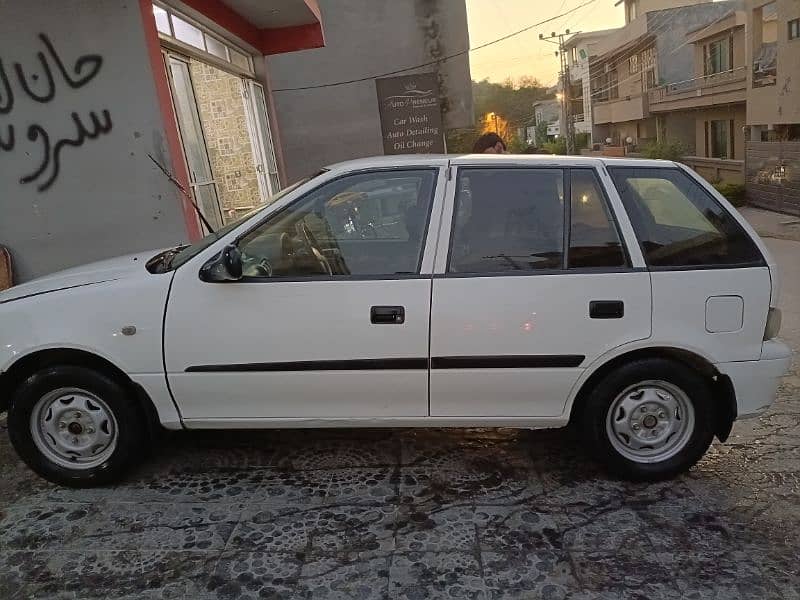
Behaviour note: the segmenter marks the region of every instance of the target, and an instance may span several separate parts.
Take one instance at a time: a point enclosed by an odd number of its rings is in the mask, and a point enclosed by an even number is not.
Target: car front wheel
[[[141,416],[127,390],[114,379],[94,370],[75,366],[55,366],[42,369],[25,379],[12,396],[8,418],[9,437],[18,454],[35,472],[51,482],[74,487],[85,487],[112,482],[120,477],[136,460],[143,450],[144,430]]]
[[[629,479],[638,480],[657,480],[669,478],[688,469],[698,461],[709,447],[713,438],[714,410],[712,393],[707,380],[698,373],[685,365],[665,359],[644,359],[625,365],[607,375],[589,394],[583,413],[583,431],[596,455],[602,458],[612,472]]]

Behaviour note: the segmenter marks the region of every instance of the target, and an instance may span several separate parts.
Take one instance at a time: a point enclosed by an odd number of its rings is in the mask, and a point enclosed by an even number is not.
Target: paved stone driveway
[[[130,480],[115,488],[78,491],[55,488],[35,478],[17,461],[4,435],[0,439],[0,598],[493,598],[800,598],[800,378],[796,369],[782,386],[778,403],[762,418],[737,425],[729,444],[716,446],[690,474],[671,482],[643,486],[612,480],[589,461],[569,432],[522,432],[510,430],[348,430],[174,435]],[[789,277],[786,282],[784,335],[800,348],[800,243],[784,240],[769,241]]]

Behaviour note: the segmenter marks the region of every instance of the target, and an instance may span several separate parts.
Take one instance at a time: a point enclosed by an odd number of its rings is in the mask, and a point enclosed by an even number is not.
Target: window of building
[[[461,169],[459,175],[448,269],[449,273],[522,273],[546,269],[559,269],[563,268],[564,238],[563,172],[559,169]]]
[[[626,259],[618,232],[611,217],[604,194],[594,172],[587,169],[573,169],[571,173],[570,231],[569,235],[568,268],[619,267],[626,265]]]
[[[777,38],[778,26],[776,2],[771,2],[753,10],[753,30],[752,41],[753,45],[752,54],[753,65],[752,84],[754,88],[775,85],[777,78],[777,67],[778,57]]]
[[[633,55],[628,58],[629,62],[629,70],[631,74],[635,74],[639,72],[639,57],[638,53]]]
[[[609,169],[630,218],[647,263],[654,267],[701,267],[763,264],[763,259],[751,239],[732,216],[694,180],[681,170],[620,167]]]
[[[579,64],[578,63],[578,54],[577,47],[572,47],[571,50],[571,55],[572,63],[575,65]]]
[[[609,99],[616,99],[619,97],[618,88],[618,74],[616,70],[612,70],[608,75]]]
[[[707,153],[708,157],[725,159],[729,158],[728,151],[730,134],[728,121],[724,120],[713,120],[707,122],[709,142],[710,146]]]
[[[656,49],[653,45],[642,52],[641,59],[642,64],[642,68],[646,69],[650,68],[654,68],[656,63]]]
[[[186,17],[175,14],[170,7],[153,4],[153,11],[157,29],[162,38],[166,40],[176,40],[181,43],[192,47],[210,57],[230,63],[240,70],[252,75],[254,71],[251,56],[239,51],[197,23],[193,23]]]
[[[711,42],[703,47],[704,55],[704,75],[710,75],[731,70],[733,61],[732,53],[733,49],[730,38],[728,37]]]
[[[800,38],[800,18],[796,19],[788,21],[788,40],[794,40]]]
[[[625,5],[626,13],[626,23],[629,23],[637,18],[638,8],[638,0],[627,0]]]
[[[643,83],[643,90],[646,91],[655,87],[656,87],[655,69],[648,69],[645,74],[642,81]]]
[[[328,183],[279,213],[241,239],[238,245],[242,252],[245,276],[267,278],[330,275],[360,276],[410,274],[419,272],[437,171],[429,170],[373,172],[347,176]]]

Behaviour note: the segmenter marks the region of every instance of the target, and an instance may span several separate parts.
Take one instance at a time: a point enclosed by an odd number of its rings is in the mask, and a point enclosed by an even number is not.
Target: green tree
[[[446,132],[447,150],[451,153],[469,152],[474,142],[483,132],[495,130],[494,119],[487,116],[494,112],[498,117],[497,122],[500,135],[504,138],[510,151],[521,152],[524,148],[526,140],[520,140],[516,133],[518,128],[523,128],[534,123],[533,104],[537,101],[553,97],[539,81],[531,76],[523,76],[515,80],[508,78],[502,83],[491,82],[487,79],[472,82],[474,116],[472,129],[450,130]]]
[[[542,121],[536,124],[535,133],[535,142],[536,146],[541,147],[546,143],[547,139],[548,122]]]

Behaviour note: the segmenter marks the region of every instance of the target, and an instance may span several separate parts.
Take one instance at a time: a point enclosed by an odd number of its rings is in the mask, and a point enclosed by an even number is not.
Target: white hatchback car
[[[715,435],[724,442],[735,419],[758,414],[770,404],[789,363],[790,349],[775,339],[779,326],[776,268],[761,240],[728,202],[689,169],[673,162],[567,157],[481,155],[384,157],[342,163],[283,191],[270,204],[193,245],[105,261],[42,278],[0,293],[0,398],[7,402],[9,431],[14,447],[31,468],[50,481],[76,486],[112,481],[141,456],[159,425],[169,429],[230,428],[449,426],[560,427],[574,421],[591,451],[617,473],[635,479],[664,479],[688,468],[703,455]]]

